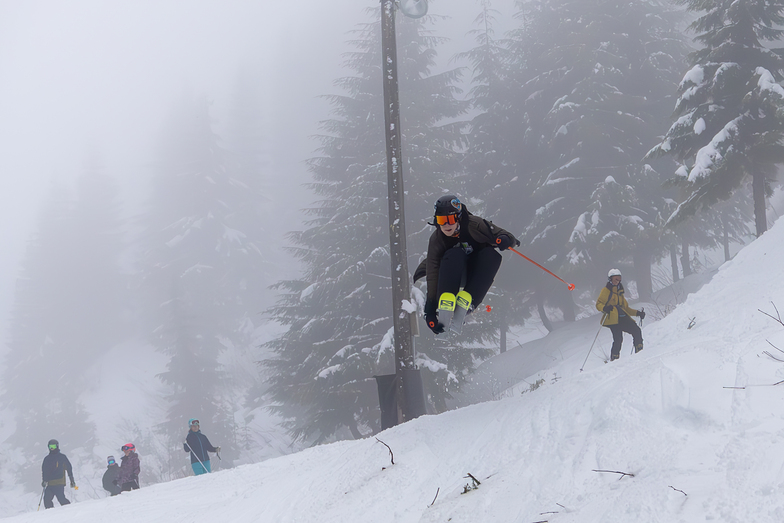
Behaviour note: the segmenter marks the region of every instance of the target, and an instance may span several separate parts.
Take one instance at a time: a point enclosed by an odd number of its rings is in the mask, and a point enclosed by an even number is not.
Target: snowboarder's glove
[[[429,328],[437,335],[443,333],[445,330],[444,324],[439,322],[438,319],[437,314],[434,313],[425,315],[425,320]]]
[[[45,488],[47,487],[48,483],[47,481],[42,481],[42,487]]]
[[[500,234],[496,239],[496,245],[501,252],[507,249],[512,246],[512,241],[509,236],[505,234]]]
[[[72,478],[70,481],[70,486],[71,488],[75,488],[76,486],[75,482]]]
[[[613,308],[613,306],[608,304],[604,306],[603,311],[604,312],[608,314],[612,312]]]
[[[645,317],[645,312],[643,311],[638,311],[636,315],[642,319],[646,318]]]
[[[219,454],[221,450],[221,448],[222,447],[218,446],[214,448],[216,448],[216,451],[215,452]]]

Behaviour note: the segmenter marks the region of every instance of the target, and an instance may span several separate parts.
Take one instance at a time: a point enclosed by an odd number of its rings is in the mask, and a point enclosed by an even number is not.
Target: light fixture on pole
[[[399,7],[403,14],[411,18],[419,18],[427,14],[428,8],[427,0],[399,0]]]

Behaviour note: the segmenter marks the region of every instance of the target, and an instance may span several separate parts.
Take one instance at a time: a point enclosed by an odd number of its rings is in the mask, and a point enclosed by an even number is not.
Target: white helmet
[[[613,277],[614,276],[622,276],[620,269],[614,268],[608,272],[608,279]]]

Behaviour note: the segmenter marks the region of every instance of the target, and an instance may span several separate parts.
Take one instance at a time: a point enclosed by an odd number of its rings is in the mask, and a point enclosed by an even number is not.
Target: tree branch
[[[433,506],[433,505],[436,501],[437,498],[440,491],[440,486],[437,490],[436,494],[432,502],[429,506]]]
[[[636,476],[632,473],[628,473],[619,471],[605,470],[599,470],[593,469],[592,471],[600,473],[611,473],[620,474],[622,478],[619,478],[619,480],[623,478],[625,476],[635,477]]]
[[[379,442],[386,446],[389,451],[390,454],[391,464],[394,465],[394,456],[391,448],[384,442],[376,437],[375,439]]]
[[[757,310],[762,313],[771,318],[779,323],[783,326],[784,326],[784,321],[782,321],[781,316],[777,308],[773,302],[771,302],[776,312],[776,316],[775,317],[772,315],[760,309]]]
[[[687,496],[687,494],[683,491],[672,486],[670,486],[668,487],[678,492],[680,492],[685,496]]]

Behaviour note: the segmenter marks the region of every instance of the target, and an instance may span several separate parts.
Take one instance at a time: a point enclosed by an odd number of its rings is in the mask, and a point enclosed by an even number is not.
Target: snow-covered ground
[[[784,326],[764,313],[778,316],[775,307],[784,308],[784,221],[780,220],[771,230],[723,265],[707,284],[664,318],[647,317],[644,327],[645,351],[630,356],[627,338],[620,361],[604,364],[610,334],[604,330],[581,372],[590,343],[597,332],[599,317],[559,340],[559,356],[547,367],[522,378],[510,391],[499,391],[500,400],[470,406],[436,416],[427,416],[383,432],[376,438],[326,445],[255,464],[155,485],[111,499],[81,499],[82,493],[67,489],[75,504],[35,514],[37,498],[26,514],[8,518],[9,522],[36,521],[94,523],[207,521],[332,522],[598,522],[784,522],[784,383],[784,365],[764,353],[784,357]],[[481,483],[474,489],[469,473]]]

